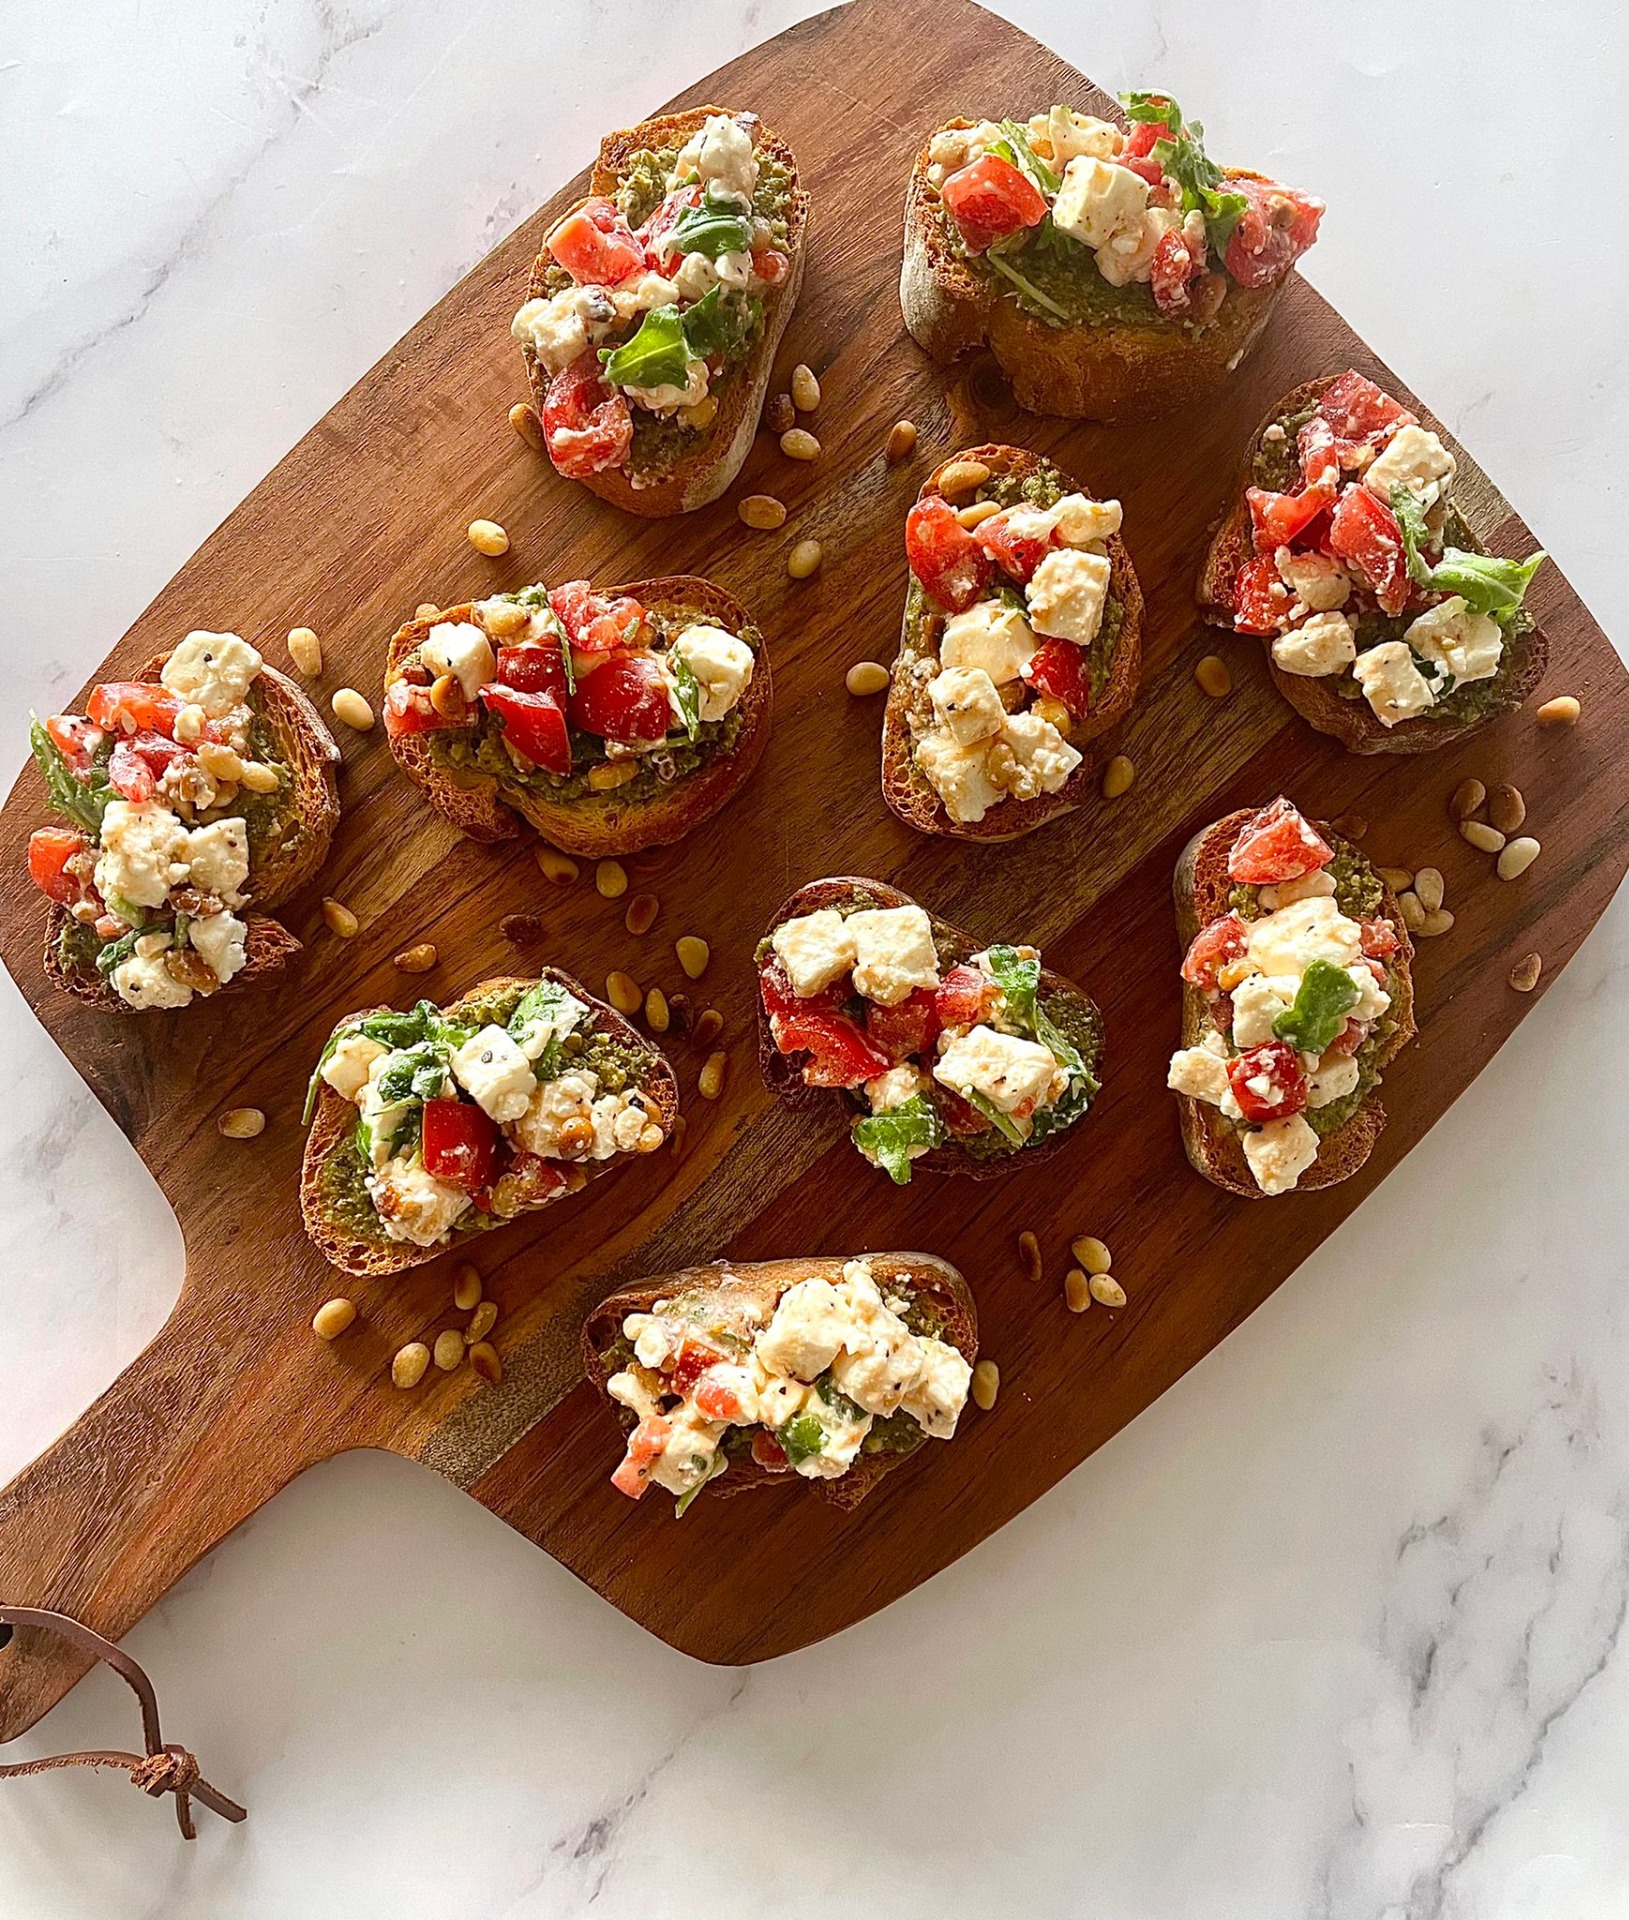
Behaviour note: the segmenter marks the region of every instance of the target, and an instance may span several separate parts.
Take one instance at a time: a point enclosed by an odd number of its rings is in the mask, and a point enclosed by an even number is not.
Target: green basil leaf
[[[716,355],[728,356],[756,333],[762,318],[762,302],[755,297],[727,293],[723,287],[714,285],[701,300],[683,311],[681,318],[682,333],[690,358],[706,360]]]
[[[1299,1052],[1322,1054],[1345,1025],[1346,1015],[1359,997],[1358,989],[1347,970],[1319,957],[1310,962],[1302,976],[1294,1002],[1273,1020],[1274,1037],[1292,1044]]]
[[[1159,92],[1134,90],[1118,95],[1129,119],[1135,122],[1167,125],[1179,131],[1184,123],[1180,107],[1170,95]]]
[[[965,1097],[972,1106],[983,1115],[1010,1144],[1020,1148],[1025,1144],[1026,1136],[1010,1116],[1002,1112],[987,1096],[975,1089],[969,1089]]]
[[[647,388],[685,385],[688,355],[679,308],[672,304],[648,310],[634,336],[617,348],[599,350],[605,379],[613,386]]]
[[[1415,495],[1399,482],[1389,489],[1389,501],[1402,534],[1409,577],[1418,585],[1429,590],[1460,596],[1472,612],[1490,615],[1504,625],[1521,607],[1529,584],[1547,555],[1541,550],[1523,562],[1446,547],[1437,565],[1427,564],[1421,551],[1427,537],[1424,509]]]
[[[321,1078],[323,1069],[333,1056],[341,1040],[359,1031],[355,1026],[340,1028],[329,1037],[310,1078],[301,1119],[302,1126],[310,1124],[324,1083]]]
[[[699,739],[701,725],[699,714],[701,694],[698,680],[688,660],[670,650],[667,656],[674,679],[674,697],[683,717],[683,723],[687,737],[693,743]]]
[[[1037,1005],[1037,995],[1041,969],[1038,957],[1022,957],[1011,945],[997,945],[986,950],[985,957],[990,973],[1006,999],[1007,1010],[1011,1017],[1025,1027],[1033,1026]]]
[[[663,249],[663,258],[698,252],[715,261],[725,253],[750,252],[753,227],[750,212],[744,211],[737,201],[715,198],[710,192],[698,206],[688,208],[679,216]]]
[[[897,1107],[854,1120],[850,1133],[856,1146],[898,1185],[909,1184],[914,1151],[929,1151],[943,1143],[946,1135],[937,1111],[925,1094],[917,1093]]]
[[[823,1451],[826,1435],[821,1423],[813,1413],[804,1410],[778,1430],[777,1437],[790,1463],[794,1468]]]
[[[1007,149],[1003,156],[1025,174],[1050,204],[1061,186],[1061,176],[1033,151],[1027,127],[1011,119],[1003,119],[1000,123],[1007,138],[993,149],[999,152],[1004,145]]]
[[[92,834],[100,834],[105,807],[115,796],[107,777],[105,760],[94,761],[85,780],[77,778],[38,717],[31,715],[30,736],[31,751],[45,781],[48,804],[53,811],[72,820]]]

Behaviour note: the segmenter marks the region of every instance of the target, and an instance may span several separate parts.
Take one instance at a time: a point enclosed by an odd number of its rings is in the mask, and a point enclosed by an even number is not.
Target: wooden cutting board
[[[395,770],[381,735],[342,734],[344,818],[323,886],[361,916],[351,943],[325,932],[315,896],[290,917],[311,948],[302,978],[271,997],[224,996],[183,1016],[102,1017],[50,992],[38,965],[43,905],[22,876],[25,838],[47,816],[31,769],[0,814],[3,958],[40,1018],[140,1152],[182,1222],[188,1267],[175,1312],[154,1342],[65,1436],[0,1495],[0,1596],[63,1608],[117,1637],[202,1555],[306,1466],[351,1447],[387,1447],[444,1473],[670,1644],[712,1662],[752,1662],[817,1641],[886,1605],[1001,1526],[1138,1413],[1257,1306],[1430,1128],[1534,1004],[1505,984],[1512,959],[1537,947],[1551,981],[1607,904],[1629,860],[1629,677],[1553,565],[1533,589],[1553,650],[1547,693],[1581,696],[1582,725],[1545,733],[1527,710],[1462,749],[1418,762],[1350,758],[1299,723],[1268,687],[1256,641],[1221,639],[1194,619],[1192,580],[1245,439],[1281,390],[1352,362],[1418,404],[1307,285],[1293,283],[1257,352],[1213,409],[1147,427],[1108,430],[1025,417],[982,361],[946,378],[903,335],[896,297],[902,188],[924,132],[957,111],[1024,113],[1058,99],[1105,104],[1062,60],[963,0],[861,0],[794,29],[680,96],[755,108],[794,143],[814,202],[808,278],[782,354],[821,374],[820,461],[792,464],[764,434],[729,499],[681,521],[636,523],[556,477],[505,423],[526,386],[507,328],[548,220],[583,189],[582,175],[481,264],[311,432],[196,555],[111,653],[97,678],[139,663],[198,625],[241,631],[280,665],[289,626],[315,626],[329,661],[322,692],[352,683],[377,699],[386,639],[421,599],[446,604],[542,578],[703,572],[742,597],[770,637],[776,684],[774,732],[763,767],[731,806],[677,849],[630,863],[662,911],[642,940],[589,884],[552,889],[523,846],[490,851],[455,839]],[[634,1163],[568,1205],[480,1244],[508,1374],[487,1390],[465,1369],[401,1393],[386,1378],[393,1350],[452,1323],[449,1259],[382,1284],[342,1280],[303,1239],[296,1203],[304,1080],[337,1014],[517,970],[497,923],[517,909],[547,916],[547,958],[597,986],[614,966],[673,990],[677,934],[704,933],[714,960],[695,997],[724,1011],[732,1077],[718,1104],[694,1096],[698,1051],[674,1045],[689,1121],[688,1152]],[[892,656],[904,591],[901,518],[928,466],[957,446],[1008,438],[1042,449],[1097,493],[1117,495],[1148,603],[1143,696],[1107,751],[1134,758],[1136,789],[1003,848],[916,837],[888,813],[877,790],[880,704],[844,694],[849,663]],[[576,1372],[576,1336],[586,1308],[617,1283],[699,1260],[894,1247],[942,1253],[972,1280],[1002,1397],[850,1515],[795,1493],[698,1506],[677,1526],[666,1501],[626,1502],[607,1485],[620,1442]],[[1345,1186],[1267,1206],[1226,1197],[1188,1171],[1163,1070],[1179,1021],[1169,873],[1195,827],[1284,789],[1316,815],[1362,812],[1378,863],[1441,865],[1458,924],[1418,959],[1420,1039],[1387,1077],[1390,1124],[1366,1172]],[[860,1164],[835,1115],[789,1115],[760,1086],[753,1059],[751,949],[769,912],[793,886],[827,873],[878,874],[984,938],[1024,937],[1093,992],[1108,1021],[1107,1087],[1061,1158],[998,1183],[919,1180],[902,1192]],[[1545,852],[1524,880],[1508,886],[1450,828],[1446,796],[1469,773],[1519,784]],[[21,1632],[0,1657],[0,1738],[28,1728],[82,1672],[75,1654]],[[1061,1303],[1068,1236],[1086,1230],[1110,1241],[1130,1305],[1074,1317]],[[1499,550],[1529,551],[1528,532],[1468,462],[1462,497]],[[358,1299],[362,1321],[331,1347],[308,1332],[314,1306],[341,1290]],[[780,534],[744,531],[733,504],[746,491],[774,491],[792,510]],[[1194,685],[1195,660],[1216,648],[1230,660],[1236,691],[1216,703]],[[922,429],[916,460],[889,470],[880,452],[890,422],[905,415]],[[490,562],[463,538],[476,514],[507,525],[513,550]],[[269,1117],[255,1142],[221,1140],[216,1114],[246,1103]],[[785,553],[810,534],[826,548],[816,580],[788,582]],[[423,981],[393,971],[394,952],[428,938],[442,959]],[[1021,1228],[1040,1234],[1048,1277],[1027,1283],[1014,1248]]]

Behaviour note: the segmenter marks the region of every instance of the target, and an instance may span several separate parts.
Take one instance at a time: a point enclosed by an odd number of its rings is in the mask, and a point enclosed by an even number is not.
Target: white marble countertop
[[[0,1905],[10,1920],[500,1920],[576,1914],[703,1915],[1088,1916],[1095,1920],[1603,1920],[1629,1911],[1622,1758],[1629,1732],[1629,1325],[1623,1312],[1626,1084],[1606,1023],[1629,1012],[1629,912],[1621,899],[1517,1037],[1385,1187],[1242,1330],[1043,1501],[935,1582],[836,1641],[748,1673],[702,1668],[661,1647],[454,1489],[396,1459],[356,1455],[309,1474],[193,1573],[128,1639],[158,1680],[170,1728],[252,1812],[242,1829],[207,1820],[195,1848],[115,1775],[0,1786]],[[14,0],[0,29],[0,544],[6,571],[0,774],[13,776],[26,709],[63,700],[186,556],[357,376],[617,125],[812,8],[795,0],[562,0],[96,0],[81,9]],[[1475,450],[1621,645],[1629,262],[1610,204],[1629,67],[1629,14],[1603,0],[1538,13],[1508,0],[1259,9],[1013,0],[1011,14],[1109,86],[1167,86],[1209,123],[1213,142],[1328,196],[1334,209],[1306,273]],[[0,986],[3,1331],[0,1335],[0,1482],[51,1440],[158,1328],[180,1281],[181,1239],[149,1177],[4,982]],[[5,1757],[129,1738],[129,1701],[99,1674]]]

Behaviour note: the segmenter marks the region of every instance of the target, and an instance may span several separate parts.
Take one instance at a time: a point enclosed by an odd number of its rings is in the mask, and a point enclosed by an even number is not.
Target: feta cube
[[[680,295],[675,281],[657,272],[648,271],[628,278],[609,294],[614,319],[620,323],[636,320],[646,312],[659,307],[676,304]]]
[[[704,722],[721,721],[738,702],[751,679],[754,666],[754,652],[744,641],[711,624],[698,624],[685,628],[672,643],[671,652],[687,662],[700,687],[699,718]]]
[[[1352,583],[1341,564],[1331,556],[1316,552],[1297,554],[1287,547],[1280,547],[1275,553],[1275,563],[1281,579],[1293,595],[1314,612],[1330,611],[1343,607],[1350,595]]]
[[[230,907],[241,904],[250,869],[249,843],[246,824],[241,817],[232,816],[190,831],[186,856],[192,884],[203,891],[217,895]]]
[[[1358,997],[1349,1011],[1349,1017],[1364,1022],[1372,1022],[1388,1009],[1391,997],[1377,981],[1367,965],[1360,963],[1348,968],[1349,975],[1358,991]]]
[[[247,926],[243,920],[229,911],[195,918],[188,923],[188,939],[192,947],[201,955],[224,986],[246,965]]]
[[[1113,123],[1061,106],[1052,106],[1047,113],[1032,116],[1028,123],[1032,144],[1049,159],[1055,171],[1062,172],[1070,160],[1082,156],[1110,160],[1122,149],[1123,135]]]
[[[573,286],[546,298],[528,299],[515,314],[511,328],[512,337],[531,349],[551,374],[560,372],[578,358],[603,334],[616,309],[603,290]]]
[[[1405,644],[1416,654],[1439,665],[1458,682],[1472,682],[1490,678],[1498,672],[1503,646],[1502,629],[1492,616],[1471,611],[1462,597],[1455,595],[1427,609],[1412,622],[1404,636]]]
[[[563,1158],[560,1147],[561,1132],[568,1122],[583,1121],[593,1127],[593,1103],[599,1082],[592,1073],[570,1072],[538,1085],[526,1112],[514,1123],[515,1137],[523,1149],[547,1158]]]
[[[1174,1053],[1169,1064],[1167,1085],[1172,1090],[1186,1096],[1219,1105],[1230,1089],[1225,1059],[1204,1045],[1180,1049]]]
[[[984,670],[997,687],[1017,679],[1037,647],[1034,633],[1022,613],[991,598],[947,620],[939,647],[941,667]]]
[[[1045,1102],[1059,1068],[1048,1047],[980,1024],[948,1042],[933,1068],[935,1078],[964,1098],[977,1092],[1003,1113],[1028,1115]]]
[[[781,1295],[768,1328],[757,1337],[754,1350],[768,1371],[811,1382],[828,1369],[848,1338],[852,1322],[846,1304],[832,1283],[821,1278],[796,1282]]]
[[[1358,654],[1351,670],[1371,708],[1383,726],[1389,728],[1424,712],[1435,703],[1431,687],[1415,666],[1408,644],[1389,640]]]
[[[712,197],[733,200],[746,206],[751,204],[759,172],[752,135],[737,121],[726,114],[710,115],[681,151],[675,163],[669,185],[697,179]]]
[[[952,820],[962,823],[978,823],[1005,795],[1005,789],[990,778],[987,743],[980,742],[962,746],[948,732],[935,730],[922,736],[915,744],[915,762],[939,796]]]
[[[373,1062],[388,1052],[387,1048],[358,1030],[341,1036],[321,1068],[321,1079],[345,1099],[354,1102],[365,1084]]]
[[[404,1157],[390,1159],[368,1185],[374,1206],[388,1238],[422,1247],[433,1246],[450,1233],[454,1225],[471,1204],[470,1196],[460,1189],[442,1181]]]
[[[492,680],[495,668],[495,655],[490,641],[480,626],[473,621],[441,621],[432,626],[421,648],[422,663],[435,675],[450,674],[456,679],[466,700],[474,702],[483,686]]]
[[[786,969],[794,994],[804,998],[819,992],[847,974],[856,960],[856,940],[849,923],[834,908],[788,919],[775,929],[770,942]]]
[[[189,633],[167,658],[160,676],[163,685],[184,701],[199,706],[208,718],[221,718],[242,705],[249,688],[263,666],[261,655],[237,635],[200,630]]]
[[[1266,975],[1299,977],[1316,957],[1342,967],[1351,967],[1360,959],[1362,934],[1359,925],[1342,914],[1331,897],[1318,896],[1298,901],[1248,924],[1248,955]]]
[[[481,1109],[500,1126],[518,1120],[528,1109],[537,1083],[527,1056],[503,1027],[488,1024],[450,1055],[453,1075]]]
[[[187,1006],[193,997],[191,987],[170,975],[162,952],[148,956],[133,955],[114,968],[109,977],[117,993],[128,1005],[140,1009],[175,1009]]]
[[[927,1084],[926,1077],[918,1067],[908,1063],[893,1068],[865,1082],[865,1091],[872,1113],[884,1112],[900,1106],[920,1092]]]
[[[1089,644],[1099,631],[1112,571],[1107,555],[1065,547],[1045,554],[1026,589],[1030,621],[1036,633],[1068,639],[1082,645]]]
[[[1301,624],[1274,638],[1271,644],[1272,660],[1283,671],[1301,677],[1321,677],[1340,672],[1356,659],[1356,650],[1353,626],[1345,615],[1337,611],[1315,612]]]
[[[868,999],[885,1006],[899,1005],[915,990],[938,986],[938,960],[929,916],[920,906],[908,905],[895,908],[862,910],[848,915],[845,925],[855,947],[854,988]]]
[[[1145,283],[1150,281],[1154,256],[1164,235],[1184,224],[1179,215],[1165,207],[1148,207],[1137,221],[1128,224],[1096,250],[1096,263],[1100,275],[1111,287]]]
[[[1064,496],[1046,511],[1045,517],[1055,527],[1064,547],[1085,548],[1099,545],[1120,532],[1123,518],[1121,503],[1114,499],[1099,501],[1078,492]]]
[[[1249,976],[1233,990],[1233,1041],[1242,1050],[1261,1045],[1274,1039],[1273,1023],[1294,1001],[1300,978],[1296,974],[1275,975],[1257,974]]]
[[[138,907],[155,908],[164,905],[170,888],[188,879],[189,833],[174,813],[154,801],[132,802],[116,798],[108,802],[103,813],[100,849],[94,872],[95,885],[104,899],[118,899]]]
[[[939,726],[960,745],[971,745],[1000,733],[1007,716],[995,684],[986,671],[978,668],[945,668],[930,683],[928,691]]]
[[[1081,155],[1068,161],[1052,210],[1055,226],[1095,250],[1126,229],[1140,223],[1149,199],[1149,184],[1130,169],[1093,156]]]
[[[1030,710],[1006,716],[1000,737],[1013,756],[1013,770],[1005,779],[1006,790],[1020,801],[1059,791],[1082,760],[1082,754],[1070,744],[1052,723]]]
[[[1360,1076],[1359,1065],[1353,1056],[1331,1056],[1308,1075],[1308,1108],[1317,1109],[1344,1098],[1357,1089]]]
[[[972,1367],[957,1347],[936,1338],[927,1337],[919,1339],[921,1370],[917,1380],[904,1397],[903,1408],[930,1436],[947,1439],[954,1435],[958,1418],[968,1396]]]
[[[1423,508],[1429,508],[1451,491],[1457,462],[1435,433],[1411,423],[1401,426],[1363,475],[1363,485],[1388,505],[1392,486],[1401,484],[1413,494]]]
[[[1288,1118],[1269,1122],[1258,1129],[1244,1133],[1242,1140],[1243,1152],[1259,1188],[1264,1194],[1274,1195],[1293,1189],[1301,1175],[1315,1162],[1320,1137],[1300,1113]]]

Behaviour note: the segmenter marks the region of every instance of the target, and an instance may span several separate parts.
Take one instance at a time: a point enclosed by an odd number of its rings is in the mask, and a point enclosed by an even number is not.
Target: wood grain
[[[1446,1110],[1534,1003],[1505,985],[1511,959],[1538,947],[1550,982],[1612,896],[1629,858],[1629,681],[1604,637],[1552,565],[1533,589],[1554,653],[1547,687],[1584,700],[1578,729],[1543,733],[1524,712],[1452,752],[1406,767],[1351,758],[1300,724],[1270,689],[1254,641],[1220,639],[1196,619],[1191,583],[1244,440],[1279,391],[1351,362],[1419,404],[1299,280],[1222,402],[1202,414],[1114,431],[1026,417],[982,360],[946,379],[903,335],[896,298],[902,189],[923,131],[951,114],[1103,102],[1056,57],[962,0],[857,0],[744,57],[683,96],[752,105],[793,142],[814,197],[808,279],[781,356],[821,374],[820,462],[795,465],[762,435],[731,498],[679,522],[639,525],[557,478],[506,425],[525,380],[506,328],[550,212],[582,192],[579,178],[491,255],[320,423],[197,554],[111,653],[109,669],[151,656],[195,624],[242,631],[279,663],[288,627],[314,625],[330,663],[322,694],[349,682],[376,696],[388,637],[422,599],[448,604],[540,577],[705,574],[740,595],[767,635],[777,680],[774,730],[763,766],[730,806],[676,848],[629,863],[663,907],[642,941],[589,885],[553,890],[523,849],[461,842],[396,771],[379,735],[344,737],[343,820],[323,885],[361,916],[359,938],[336,942],[309,897],[286,916],[311,947],[302,975],[241,1020],[229,994],[183,1015],[110,1021],[49,992],[38,962],[43,906],[22,877],[22,847],[44,808],[31,771],[0,814],[3,958],[42,1020],[152,1168],[184,1227],[188,1267],[177,1311],[156,1341],[49,1453],[0,1493],[0,1594],[65,1608],[115,1637],[244,1516],[310,1463],[353,1446],[384,1446],[442,1471],[650,1629],[702,1659],[751,1662],[809,1643],[887,1604],[999,1527],[1154,1399],[1269,1294]],[[723,1010],[732,1067],[721,1102],[694,1097],[699,1050],[673,1045],[689,1126],[685,1157],[657,1154],[480,1248],[508,1372],[494,1391],[462,1371],[399,1394],[385,1377],[395,1347],[452,1323],[449,1261],[345,1290],[301,1235],[296,1201],[302,1084],[334,1017],[348,1007],[456,992],[521,960],[554,962],[596,986],[613,966]],[[722,1254],[744,1259],[905,1245],[942,1253],[968,1274],[1004,1384],[1000,1403],[848,1516],[815,1500],[700,1501],[682,1525],[609,1489],[616,1428],[577,1377],[576,1340],[586,1308],[617,1283]],[[1125,506],[1125,534],[1148,599],[1143,695],[1104,749],[1132,755],[1138,785],[1007,847],[914,836],[886,810],[877,787],[881,706],[843,693],[849,663],[892,654],[905,585],[899,530],[923,473],[958,445],[1026,443]],[[1170,866],[1195,827],[1283,789],[1320,817],[1362,812],[1377,862],[1441,866],[1458,925],[1419,955],[1420,1041],[1386,1077],[1390,1125],[1365,1172],[1347,1186],[1266,1206],[1230,1199],[1187,1169],[1162,1075],[1179,1027]],[[751,946],[774,905],[800,883],[830,872],[873,873],[981,936],[1032,939],[1104,1009],[1110,1070],[1102,1097],[1056,1161],[980,1187],[922,1179],[900,1192],[859,1163],[833,1114],[786,1112],[753,1071]],[[1544,855],[1511,886],[1451,831],[1444,801],[1467,773],[1520,785]],[[0,1656],[0,1738],[26,1729],[79,1675],[76,1658],[19,1636]],[[1071,1317],[1060,1298],[1067,1237],[1088,1229],[1111,1241],[1130,1305]],[[1532,539],[1488,484],[1472,478],[1484,531],[1500,551],[1529,551]],[[360,1324],[330,1348],[308,1334],[314,1306],[340,1289],[359,1299]],[[780,534],[746,533],[732,499],[774,491],[792,510]],[[505,523],[514,545],[502,561],[474,555],[462,530],[477,513]],[[517,956],[497,924],[521,909],[546,917],[548,945]],[[705,981],[682,981],[671,942],[694,930],[714,944]],[[214,1116],[242,1103],[269,1114],[258,1141],[222,1142]],[[1236,692],[1214,703],[1192,681],[1194,662],[1220,647]],[[1039,1289],[1023,1280],[1013,1243],[1024,1226],[1041,1233],[1049,1271]],[[441,948],[435,974],[404,980],[389,956],[421,938]],[[901,415],[922,429],[916,459],[890,470],[881,445]],[[826,547],[820,575],[790,583],[784,555],[809,534]]]

